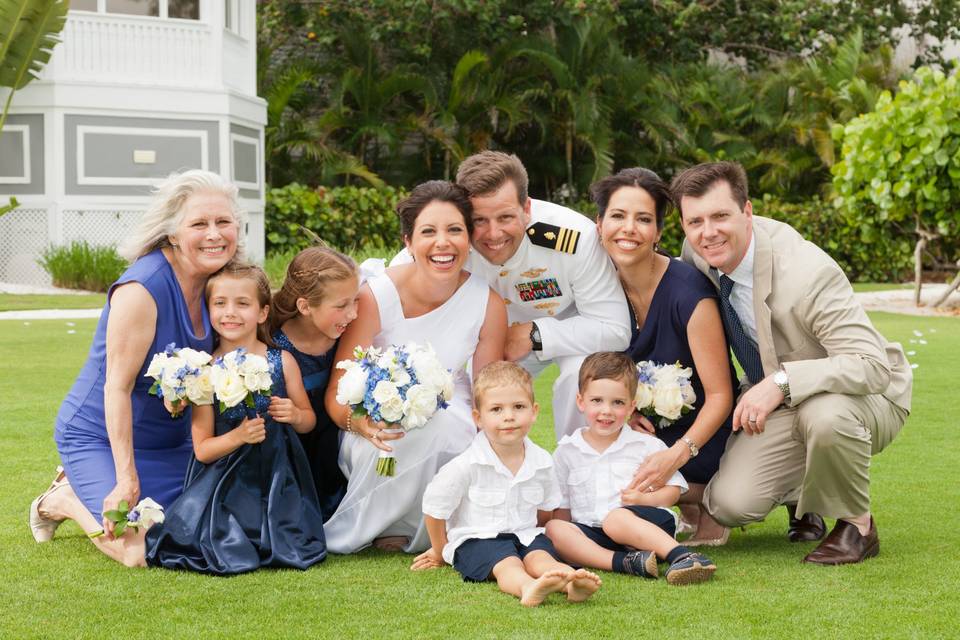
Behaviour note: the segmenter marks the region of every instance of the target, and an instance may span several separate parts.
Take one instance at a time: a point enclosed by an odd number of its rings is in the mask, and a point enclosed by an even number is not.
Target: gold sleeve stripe
[[[565,244],[561,247],[559,247],[561,251],[571,254],[575,252],[580,232],[573,230],[569,230],[565,237]]]
[[[555,249],[562,251],[565,239],[568,233],[568,229],[560,227],[559,232],[555,246]]]

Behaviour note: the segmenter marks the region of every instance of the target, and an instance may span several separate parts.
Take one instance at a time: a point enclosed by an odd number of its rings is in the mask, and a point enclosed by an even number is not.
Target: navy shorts
[[[626,509],[641,519],[656,525],[673,538],[676,530],[676,520],[673,514],[661,508],[639,505],[628,505],[620,508]],[[600,526],[592,526],[579,523],[575,523],[588,539],[604,548],[615,551],[629,551],[628,547],[618,543],[609,538]]]
[[[543,534],[536,536],[530,545],[523,545],[515,534],[501,533],[495,538],[484,539],[474,538],[469,539],[460,544],[455,551],[453,566],[463,577],[463,581],[481,582],[490,578],[495,565],[505,558],[516,557],[522,560],[525,556],[534,551],[546,551],[556,560],[558,556],[552,542]]]

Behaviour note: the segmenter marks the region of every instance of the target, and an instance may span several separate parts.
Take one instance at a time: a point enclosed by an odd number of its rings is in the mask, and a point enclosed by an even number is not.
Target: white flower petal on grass
[[[918,368],[920,364],[914,363],[912,365],[911,363],[911,368],[914,369]]]
[[[911,356],[916,355],[916,351],[915,350],[911,350],[906,352],[906,355]]]
[[[918,337],[922,337],[923,335],[924,334],[920,331],[916,329],[913,330],[913,335],[914,335]]]
[[[71,327],[73,327],[77,325],[73,322],[65,322],[66,326]]]
[[[75,334],[76,332],[76,331],[72,329],[67,331],[67,334]]]
[[[22,323],[25,325],[23,326],[30,326],[31,324],[32,323],[26,321]]]
[[[916,339],[911,339],[910,338],[909,343],[914,344],[918,343]]]
[[[927,340],[923,339],[919,339],[918,342],[919,344],[924,345],[928,344]]]
[[[931,333],[936,333],[936,329],[929,329],[928,332]]]

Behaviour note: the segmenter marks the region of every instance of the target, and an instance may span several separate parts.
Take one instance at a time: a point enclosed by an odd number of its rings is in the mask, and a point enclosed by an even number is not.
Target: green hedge
[[[127,267],[127,262],[118,255],[114,247],[108,246],[91,245],[84,241],[78,241],[65,246],[49,246],[44,250],[37,262],[51,277],[54,286],[58,287],[99,292],[104,292],[117,280]]]
[[[294,182],[283,187],[269,189],[266,200],[266,248],[268,253],[298,250],[311,244],[312,238],[301,229],[301,225],[319,236],[329,245],[348,252],[363,249],[398,249],[401,245],[399,221],[395,211],[396,203],[407,194],[404,190],[391,187],[380,189],[354,186],[313,189]]]
[[[268,253],[294,251],[310,244],[312,240],[298,226],[303,225],[320,236],[328,244],[348,251],[365,250],[392,250],[401,247],[399,222],[394,211],[397,201],[405,195],[405,191],[389,187],[382,189],[354,187],[322,188],[316,190],[295,183],[268,191],[266,228]],[[831,205],[815,197],[804,203],[787,203],[770,197],[754,200],[754,213],[790,223],[806,238],[818,244],[840,264],[852,281],[900,282],[911,278],[914,237],[910,229],[901,229],[891,222],[881,226],[863,225],[859,227]],[[677,212],[671,210],[665,222],[661,245],[669,253],[678,256],[683,236]],[[578,201],[569,206],[593,219],[597,208],[589,201]]]

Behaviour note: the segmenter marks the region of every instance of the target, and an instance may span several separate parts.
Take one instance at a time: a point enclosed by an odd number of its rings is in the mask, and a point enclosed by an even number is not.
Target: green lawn
[[[851,283],[855,292],[865,292],[884,291],[902,289],[913,289],[913,283],[871,283]]]
[[[554,598],[537,610],[526,610],[491,584],[465,584],[451,568],[416,574],[408,571],[410,557],[371,551],[350,557],[334,557],[308,572],[266,571],[227,579],[158,570],[127,570],[96,553],[74,524],[66,524],[52,543],[37,546],[30,536],[26,518],[29,501],[48,484],[58,459],[51,437],[56,409],[82,363],[94,331],[94,320],[77,321],[72,328],[61,321],[0,321],[0,393],[6,408],[0,415],[0,457],[6,466],[0,492],[0,599],[3,603],[0,638],[101,638],[365,637],[370,639],[427,637],[544,638],[552,637],[669,638],[931,638],[956,637],[956,611],[960,610],[960,566],[956,554],[960,517],[960,485],[956,481],[958,399],[953,395],[960,363],[960,322],[951,318],[920,318],[873,314],[880,331],[916,353],[914,412],[901,435],[873,464],[873,496],[882,542],[881,556],[857,566],[826,568],[799,563],[812,544],[792,545],[784,540],[786,517],[781,508],[765,522],[734,532],[727,547],[709,551],[719,568],[715,581],[699,586],[682,587],[603,573],[604,587],[591,602],[574,607]],[[552,447],[553,433],[546,410],[533,435],[540,444]],[[537,390],[545,410],[549,408],[549,380],[540,380]],[[928,344],[909,343],[917,329]]]
[[[76,295],[48,294],[39,295],[29,294],[0,294],[0,311],[18,311],[48,309],[94,309],[103,307],[106,299],[105,294],[80,294]]]

